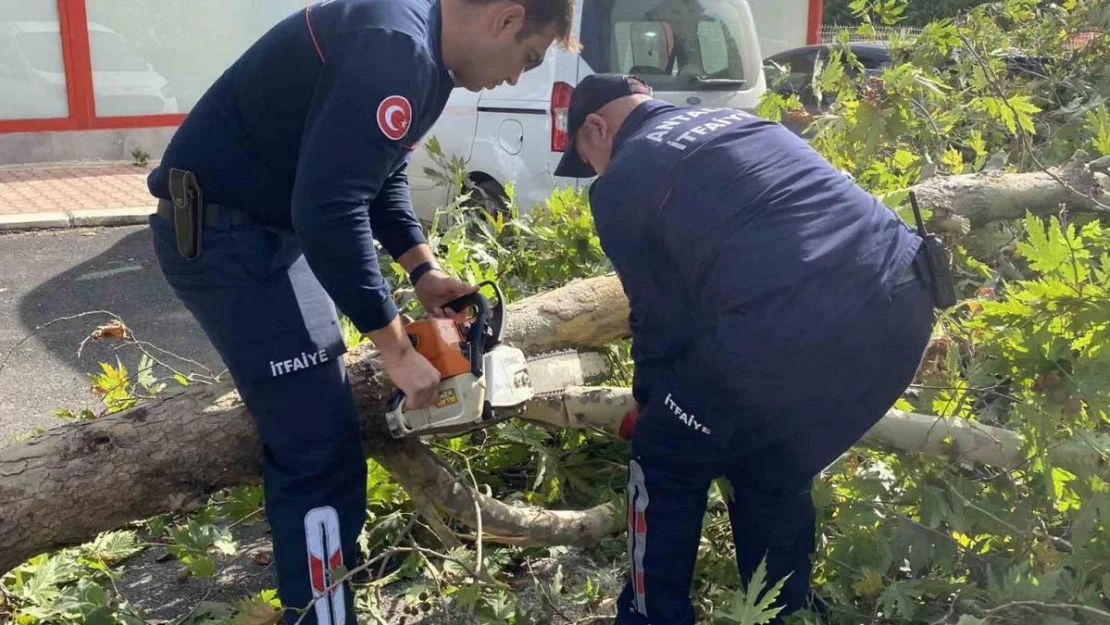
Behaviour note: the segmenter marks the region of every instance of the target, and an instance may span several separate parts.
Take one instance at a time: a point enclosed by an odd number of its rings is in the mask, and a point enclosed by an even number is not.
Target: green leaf
[[[1049,218],[1047,228],[1041,218],[1028,214],[1025,219],[1026,240],[1017,242],[1016,248],[1029,262],[1033,269],[1043,274],[1055,271],[1070,260],[1071,256],[1070,248],[1061,231],[1059,221]]]
[[[455,596],[455,600],[459,607],[466,608],[477,603],[481,598],[481,587],[471,582],[464,584],[457,589]]]
[[[135,553],[141,549],[137,542],[136,532],[132,531],[116,531],[102,534],[89,546],[91,555],[111,566]]]
[[[140,362],[138,367],[136,376],[139,384],[148,389],[153,388],[157,381],[153,373],[153,368],[154,362],[149,355],[144,353],[140,358]]]
[[[957,625],[988,625],[988,622],[984,619],[979,618],[968,614],[960,615]]]
[[[907,619],[913,619],[917,610],[917,601],[922,596],[923,591],[917,581],[898,581],[888,586],[879,599],[880,604],[885,614],[891,616],[898,614]]]
[[[272,592],[264,593],[238,601],[233,604],[235,614],[229,625],[273,625],[281,621],[283,613]]]
[[[1085,128],[1091,136],[1090,144],[1098,155],[1110,155],[1110,109],[1104,104],[1100,104],[1099,106],[1087,112],[1085,120]]]
[[[82,569],[70,551],[66,551],[49,557],[42,556],[31,561],[38,564],[32,568],[32,574],[24,589],[23,596],[40,605],[48,606],[62,595],[59,586],[76,580]]]
[[[785,576],[764,592],[766,573],[766,558],[763,558],[758,566],[746,588],[741,583],[741,588],[735,591],[724,612],[714,614],[715,618],[739,625],[765,625],[771,622],[782,610],[782,606],[773,606],[783,586],[792,574]]]
[[[1008,99],[1009,108],[1012,108],[1015,112],[1017,123],[1023,130],[1030,134],[1035,134],[1035,129],[1032,115],[1041,111],[1042,109],[1031,102],[1028,96],[1022,95],[1015,95]],[[1011,132],[1015,132],[1014,128],[1008,125]]]
[[[109,590],[87,578],[80,578],[75,586],[68,587],[58,601],[55,607],[59,612],[71,617],[77,617],[82,622],[90,623],[97,622],[114,624],[115,620],[111,618],[112,600]]]
[[[239,522],[261,511],[263,507],[263,492],[261,486],[255,485],[240,485],[229,489],[224,513],[234,522]]]
[[[179,625],[205,624],[215,620],[218,623],[226,623],[234,614],[234,609],[232,605],[224,602],[203,601],[198,604],[191,617]]]
[[[1004,100],[991,96],[983,96],[972,99],[969,106],[973,110],[984,112],[991,117],[1004,124],[1011,134],[1016,134],[1019,125],[1025,132],[1033,134],[1035,131],[1032,114],[1042,111],[1039,107],[1032,103],[1028,97],[1023,95],[1015,95]]]

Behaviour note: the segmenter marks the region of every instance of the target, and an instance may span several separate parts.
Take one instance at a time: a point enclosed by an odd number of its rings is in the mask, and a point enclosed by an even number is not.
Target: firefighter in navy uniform
[[[425,310],[442,315],[442,304],[475,290],[440,271],[412,209],[406,173],[411,151],[435,122],[456,85],[474,91],[516,81],[523,72],[539,65],[552,42],[572,51],[577,45],[570,36],[574,0],[325,0],[289,16],[265,34],[219,77],[183,122],[149,180],[149,191],[161,201],[151,221],[155,252],[167,281],[216,347],[257,424],[263,444],[262,470],[267,514],[272,527],[279,593],[290,623],[316,598],[303,623],[355,624],[352,594],[344,584],[327,594],[334,581],[328,570],[356,561],[356,540],[364,523],[366,469],[355,407],[341,359],[344,350],[336,306],[380,349],[385,370],[413,408],[431,404],[439,379],[439,372],[409,344],[377,261],[374,239],[404,267]]]
[[[710,480],[726,476],[734,492],[728,502],[739,572],[748,581],[765,555],[772,583],[790,574],[780,597],[781,617],[806,606],[815,529],[811,480],[874,424],[910,384],[932,331],[935,304],[921,236],[782,126],[733,109],[683,108],[650,98],[650,88],[633,76],[595,75],[582,80],[573,94],[568,120],[571,142],[556,175],[583,178],[596,176],[588,195],[601,243],[619,275],[630,303],[634,366],[635,427],[632,431],[628,489],[630,578],[618,600],[618,624],[687,625],[696,622],[689,596]]]

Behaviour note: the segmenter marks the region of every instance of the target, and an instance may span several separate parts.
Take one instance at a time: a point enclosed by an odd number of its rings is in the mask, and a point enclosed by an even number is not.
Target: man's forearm
[[[424,243],[420,243],[407,251],[395,260],[402,265],[406,273],[411,273],[413,269],[425,262],[431,261],[434,262],[435,258],[429,246]]]
[[[395,316],[390,323],[379,329],[367,332],[363,335],[373,342],[375,346],[384,357],[398,356],[413,347],[404,331],[400,316]]]

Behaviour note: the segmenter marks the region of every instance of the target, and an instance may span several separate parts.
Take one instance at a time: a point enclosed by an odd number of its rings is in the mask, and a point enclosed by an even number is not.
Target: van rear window
[[[651,4],[640,0],[588,0],[584,5],[581,33],[583,58],[596,73],[622,73],[638,75],[658,91],[694,91],[718,88],[736,88],[744,80],[740,41],[741,22],[736,3],[731,0],[660,0]]]

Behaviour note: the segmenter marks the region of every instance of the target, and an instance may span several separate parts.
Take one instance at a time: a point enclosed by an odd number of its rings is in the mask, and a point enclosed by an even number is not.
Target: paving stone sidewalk
[[[155,207],[155,201],[147,191],[146,180],[150,167],[120,162],[104,163],[71,163],[0,167],[0,230],[7,230],[129,224],[143,223]]]

